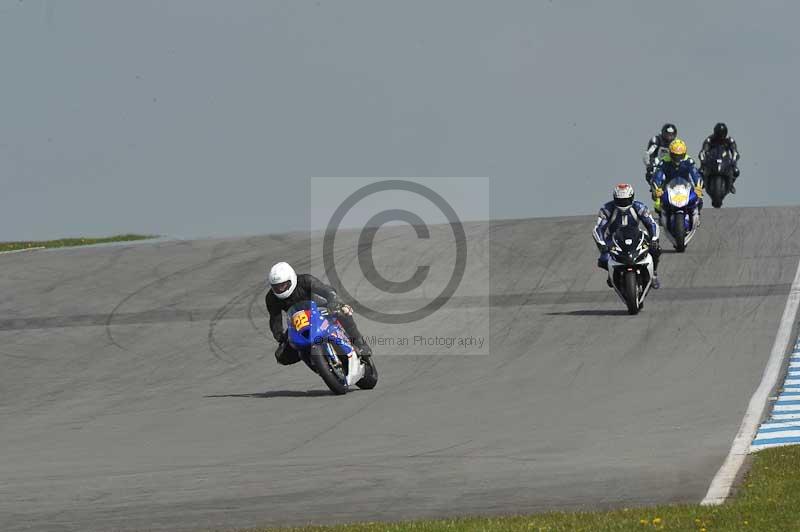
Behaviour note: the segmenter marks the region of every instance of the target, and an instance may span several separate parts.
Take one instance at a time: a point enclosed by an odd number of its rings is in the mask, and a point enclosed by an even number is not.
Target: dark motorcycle
[[[722,146],[713,148],[707,153],[701,168],[704,180],[704,187],[711,199],[713,208],[720,208],[726,195],[730,193],[730,185],[733,179],[734,162],[729,151]]]
[[[646,182],[650,185],[652,181],[652,178],[663,164],[665,157],[669,155],[669,150],[665,147],[660,147],[655,158],[651,162],[649,158],[645,158],[645,164],[646,168],[645,177]]]

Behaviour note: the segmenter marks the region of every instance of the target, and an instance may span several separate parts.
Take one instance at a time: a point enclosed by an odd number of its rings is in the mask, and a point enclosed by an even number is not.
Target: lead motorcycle
[[[289,307],[288,342],[299,354],[308,367],[318,374],[333,393],[339,395],[345,394],[354,385],[362,389],[372,389],[377,385],[378,373],[371,356],[363,359],[358,356],[343,327],[339,322],[335,314],[324,307],[320,307],[313,301],[304,301]]]
[[[677,252],[684,252],[700,224],[700,218],[699,199],[690,181],[682,177],[675,177],[667,184],[661,199],[661,213],[659,219],[667,235]]]
[[[716,146],[707,153],[701,168],[704,179],[705,188],[711,198],[713,208],[721,208],[725,196],[730,193],[730,184],[733,178],[734,163],[730,151],[721,146]]]
[[[649,252],[649,238],[635,225],[621,227],[613,234],[609,248],[609,255],[608,270],[609,280],[617,294],[626,304],[629,314],[636,315],[643,307],[644,301],[652,285],[653,271],[653,259]]]

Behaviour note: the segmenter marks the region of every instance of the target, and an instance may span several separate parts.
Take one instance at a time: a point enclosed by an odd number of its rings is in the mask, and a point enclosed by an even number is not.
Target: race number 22
[[[309,324],[308,316],[305,311],[300,311],[293,314],[292,321],[294,329],[299,331],[308,326]]]

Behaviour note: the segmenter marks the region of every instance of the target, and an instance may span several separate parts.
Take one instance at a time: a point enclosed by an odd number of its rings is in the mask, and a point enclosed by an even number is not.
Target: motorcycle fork
[[[690,217],[688,216],[686,211],[680,210],[681,211],[676,211],[670,214],[668,219],[669,221],[669,227],[670,231],[674,231],[675,225],[677,223],[682,223],[685,230],[687,231],[691,230]]]
[[[342,364],[340,357],[339,357],[336,349],[330,342],[326,342],[325,345],[326,355],[334,366],[340,367]]]
[[[642,272],[642,267],[625,266],[625,272],[634,272],[637,277],[637,284],[642,291],[644,287],[644,276]]]

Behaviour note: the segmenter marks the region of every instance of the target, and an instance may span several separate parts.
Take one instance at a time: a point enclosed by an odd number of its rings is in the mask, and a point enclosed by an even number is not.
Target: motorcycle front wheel
[[[711,198],[713,208],[722,208],[723,199],[727,192],[726,187],[726,183],[724,177],[720,175],[711,175],[707,181],[706,186],[708,193]]]
[[[635,271],[626,271],[624,275],[625,299],[629,315],[637,315],[640,309],[638,302],[638,283],[637,276]]]
[[[345,375],[341,365],[334,367],[326,354],[327,344],[314,344],[311,348],[309,358],[317,370],[317,372],[328,387],[335,395],[342,395],[347,393],[348,387]]]
[[[680,253],[684,252],[686,248],[685,239],[686,235],[685,220],[685,215],[682,211],[673,215],[673,234],[675,241],[675,250]]]

